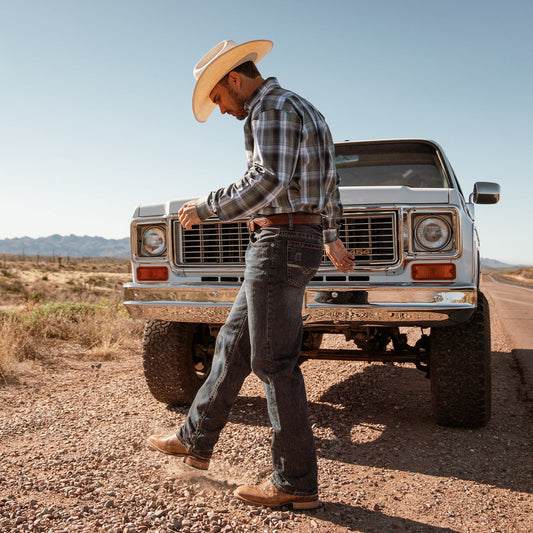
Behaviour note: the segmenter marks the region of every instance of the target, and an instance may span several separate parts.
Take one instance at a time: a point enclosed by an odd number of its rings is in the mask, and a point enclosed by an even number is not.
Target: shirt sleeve
[[[250,216],[269,204],[283,192],[289,185],[295,169],[299,148],[302,125],[298,114],[276,109],[261,111],[251,122],[252,133],[254,141],[252,159],[247,172],[237,181],[227,187],[212,192],[205,198],[197,200],[196,205],[199,217],[203,220],[215,214],[222,220],[227,221]]]
[[[339,233],[343,209],[339,191],[340,177],[335,168],[335,150],[334,145],[329,128],[325,124],[326,145],[329,146],[329,153],[327,159],[329,163],[325,176],[325,202],[322,214],[323,216],[323,235],[325,243],[333,242],[339,238]]]
[[[326,184],[326,201],[323,213],[323,234],[324,242],[327,243],[336,241],[339,236],[340,223],[343,212],[343,208],[341,203],[339,190],[340,178],[337,172],[332,172]]]

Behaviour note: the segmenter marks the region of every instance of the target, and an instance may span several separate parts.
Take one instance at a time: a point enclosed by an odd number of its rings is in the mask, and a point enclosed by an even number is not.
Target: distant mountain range
[[[116,239],[106,239],[101,237],[79,236],[72,235],[64,236],[55,234],[47,237],[33,238],[28,237],[5,239],[0,239],[0,253],[5,253],[32,256],[82,257],[130,257],[130,238]]]
[[[525,266],[523,265],[514,265],[505,263],[497,260],[485,258],[482,258],[481,261],[482,268],[490,270],[491,269],[505,269],[514,268],[520,266]]]
[[[130,238],[116,239],[108,239],[100,237],[80,236],[71,235],[63,236],[55,234],[47,237],[33,238],[28,237],[5,239],[0,239],[0,253],[5,253],[32,256],[38,255],[45,256],[70,257],[130,257]],[[498,269],[511,268],[523,265],[512,265],[497,260],[481,258],[482,266],[486,269]]]

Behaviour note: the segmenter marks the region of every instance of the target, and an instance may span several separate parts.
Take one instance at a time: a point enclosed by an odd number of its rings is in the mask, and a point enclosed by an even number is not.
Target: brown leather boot
[[[208,470],[210,459],[202,457],[189,451],[178,439],[175,435],[168,436],[156,435],[150,435],[147,440],[150,446],[158,451],[167,454],[180,456],[184,456],[184,463],[195,468],[203,470]]]
[[[260,485],[254,486],[245,485],[239,487],[234,491],[234,495],[238,498],[252,505],[259,505],[271,507],[279,507],[285,505],[292,505],[293,509],[313,509],[320,506],[320,502],[317,494],[304,496],[297,496],[286,493],[278,489],[271,483],[270,478]]]

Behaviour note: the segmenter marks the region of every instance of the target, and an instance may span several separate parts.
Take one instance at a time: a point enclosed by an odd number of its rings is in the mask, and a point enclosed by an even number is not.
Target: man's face
[[[246,118],[248,114],[244,107],[246,99],[239,91],[233,88],[230,84],[223,82],[219,82],[215,87],[210,94],[210,97],[214,104],[217,104],[222,114],[230,114],[234,116],[239,120],[242,120]]]

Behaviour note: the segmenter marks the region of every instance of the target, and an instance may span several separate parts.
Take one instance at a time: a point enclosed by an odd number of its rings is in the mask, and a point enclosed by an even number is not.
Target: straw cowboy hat
[[[214,47],[198,62],[193,71],[193,76],[197,81],[194,89],[192,102],[194,115],[199,122],[205,122],[216,106],[209,98],[210,93],[218,82],[233,69],[246,62],[252,61],[256,64],[271,50],[273,43],[268,40],[256,40],[237,45],[234,41],[225,40]]]

